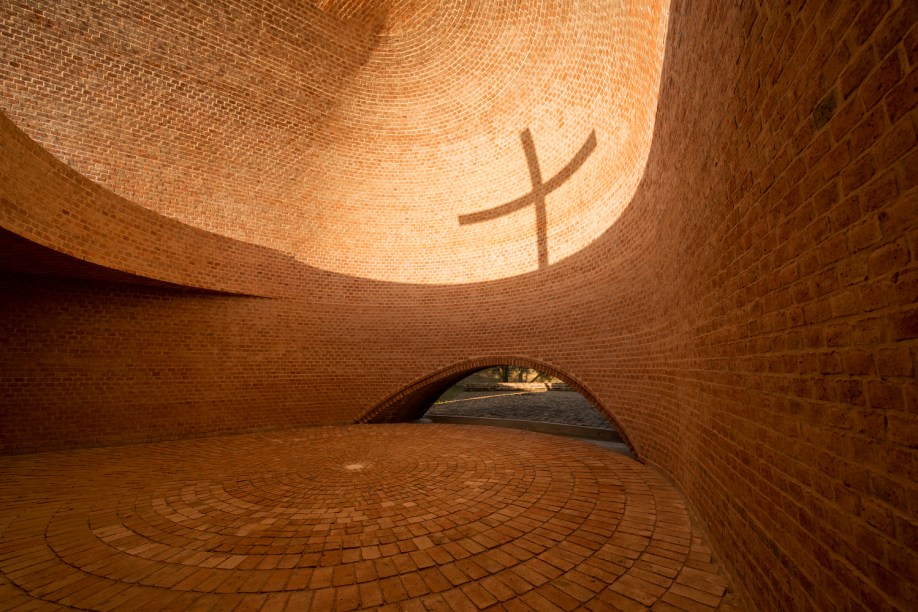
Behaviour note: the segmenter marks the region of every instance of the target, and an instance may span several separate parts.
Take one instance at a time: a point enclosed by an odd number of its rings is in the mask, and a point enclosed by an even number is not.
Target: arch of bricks
[[[918,11],[912,1],[642,3],[228,2],[203,16],[199,6],[153,8],[142,2],[8,2],[0,10],[0,447],[4,470],[44,455],[17,455],[138,443],[191,444],[211,436],[409,419],[446,384],[478,364],[530,363],[571,383],[613,418],[643,462],[677,489],[748,606],[760,609],[908,609],[917,600],[918,398],[918,110]],[[459,223],[523,197],[539,202],[479,223]],[[13,492],[1,518],[29,537]]]
[[[360,423],[408,422],[420,418],[445,391],[464,378],[477,371],[501,365],[519,366],[534,369],[564,381],[583,396],[614,425],[633,454],[637,456],[634,447],[611,411],[600,403],[598,399],[581,383],[550,365],[526,358],[505,356],[470,359],[441,370],[410,384],[372,408],[364,415],[356,420]]]

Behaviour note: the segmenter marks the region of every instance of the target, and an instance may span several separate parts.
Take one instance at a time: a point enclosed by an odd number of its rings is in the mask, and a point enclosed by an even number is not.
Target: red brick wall
[[[133,202],[192,226],[283,252],[317,268],[360,277],[403,282],[452,284],[513,276],[539,268],[532,205],[484,223],[460,224],[459,217],[514,200],[532,189],[520,133],[530,130],[544,182],[557,175],[594,133],[597,143],[572,179],[554,187],[545,225],[550,262],[557,262],[598,238],[621,212],[638,184],[650,143],[666,27],[664,0],[631,6],[616,2],[594,3],[585,11],[566,0],[466,3],[249,0],[167,4],[146,0],[101,3],[82,0],[13,0],[0,7],[4,61],[0,63],[0,99],[13,122],[81,174]],[[479,246],[483,241],[495,246],[495,253],[482,258]]]
[[[662,179],[666,205],[656,243],[668,252],[656,259],[661,280],[656,297],[674,334],[663,354],[671,368],[653,403],[669,419],[692,423],[679,444],[668,445],[650,458],[679,482],[716,536],[735,573],[763,609],[800,609],[806,601],[824,609],[910,607],[918,596],[915,590],[918,430],[915,360],[918,331],[918,153],[915,149],[918,9],[914,3],[812,3],[793,11],[785,8],[676,14],[672,53],[676,95],[661,94],[661,128],[654,137],[676,145],[669,169],[674,180]]]
[[[48,273],[72,274],[73,267],[44,262],[40,275],[5,274],[1,283],[0,446],[11,452],[313,424],[360,421],[396,404],[391,414],[405,419],[465,364],[513,356],[549,367],[573,381],[614,416],[641,458],[665,471],[683,491],[753,606],[762,609],[906,609],[916,601],[918,476],[918,339],[918,164],[916,96],[918,9],[910,2],[747,3],[743,8],[677,2],[671,9],[652,144],[641,183],[615,223],[595,242],[546,269],[490,282],[438,285],[381,282],[323,271],[269,249],[186,226],[128,202],[66,169],[5,122],[0,153],[0,225],[37,243],[118,270],[220,294],[131,284],[130,279],[54,280]]]

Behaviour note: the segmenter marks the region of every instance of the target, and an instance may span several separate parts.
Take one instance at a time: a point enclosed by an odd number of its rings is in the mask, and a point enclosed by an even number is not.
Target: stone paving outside
[[[573,391],[527,392],[502,392],[498,391],[472,392],[463,391],[444,403],[436,404],[427,412],[426,416],[454,416],[513,419],[534,421],[608,429],[614,429],[607,419],[580,393]]]
[[[401,424],[315,428],[0,458],[0,609],[164,610],[527,610],[641,610],[737,610],[734,597],[700,530],[691,523],[681,496],[655,470],[613,452],[572,439],[510,429],[442,424]]]

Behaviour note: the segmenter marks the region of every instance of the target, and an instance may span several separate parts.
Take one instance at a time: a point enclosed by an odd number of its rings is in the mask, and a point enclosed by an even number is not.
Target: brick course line
[[[6,0],[0,6],[0,449],[4,455],[379,421],[407,421],[419,416],[462,369],[507,363],[558,372],[610,417],[640,459],[667,475],[712,537],[688,553],[691,567],[703,572],[713,550],[752,606],[763,609],[914,609],[918,483],[918,13],[915,0],[660,1],[604,2],[473,0],[231,0],[199,3],[75,0]],[[407,568],[472,559],[479,565],[508,563],[500,584],[521,589],[538,605],[555,605],[522,576],[574,573],[554,548],[561,539],[589,548],[613,526],[616,532],[581,574],[615,576],[640,559],[656,568],[679,567],[686,543],[670,513],[655,514],[661,537],[643,548],[648,513],[605,512],[581,529],[583,495],[621,483],[579,481],[576,504],[551,470],[529,473],[516,463],[504,498],[486,498],[489,483],[471,479],[474,494],[450,513],[432,490],[414,502],[389,489],[383,516],[301,512],[288,520],[311,524],[313,535],[284,546],[264,534],[296,532],[275,515],[235,526],[215,550],[208,549],[212,520],[252,513],[252,496],[281,506],[292,477],[282,470],[257,482],[219,481],[96,507],[90,521],[100,538],[62,540],[73,519],[61,508],[49,533],[58,554],[93,572],[109,572],[110,558],[82,564],[105,547],[129,546],[109,580],[196,582],[163,569],[190,562],[209,572],[204,591],[237,589],[232,572],[294,571],[287,583],[334,589],[333,564],[354,563],[357,584],[374,584]],[[594,129],[597,147],[577,173],[547,197],[549,265],[540,269],[528,211],[462,227],[457,217],[508,202],[531,189],[518,134],[530,130],[545,177],[555,176]],[[378,520],[379,558],[355,560],[362,521]],[[439,573],[451,586],[424,597],[470,603],[459,571]],[[36,547],[17,522],[0,559]],[[10,570],[40,592],[37,559],[19,558],[26,566]],[[99,585],[81,577],[55,587],[63,596]],[[627,608],[625,594],[603,591],[600,606]],[[438,469],[476,471],[472,458],[456,458]],[[515,530],[518,547],[482,557]],[[234,591],[239,605],[267,603]],[[342,546],[327,548],[327,535],[340,532]]]
[[[286,598],[308,588],[315,602],[342,610],[388,603],[409,606],[437,595],[454,604],[486,606],[536,595],[559,605],[599,603],[604,592],[615,590],[646,603],[662,600],[667,592],[707,603],[729,601],[727,582],[713,564],[708,572],[681,570],[689,559],[689,546],[672,547],[673,530],[700,544],[706,538],[692,525],[678,494],[655,471],[625,457],[581,443],[534,433],[450,425],[358,425],[1,458],[0,549],[0,591],[20,600],[104,610],[115,601],[123,610],[143,605],[213,604],[218,607],[239,601],[293,603]],[[620,572],[596,572],[605,550],[616,541],[628,546],[629,558]],[[656,546],[666,546],[673,571],[659,575],[649,562]],[[310,579],[300,579],[294,567],[318,550],[324,551]],[[557,533],[536,550],[514,544],[526,533]],[[602,537],[576,537],[595,518],[603,523]],[[371,558],[378,571],[365,576],[360,559]],[[509,529],[510,524],[528,522],[526,530]],[[639,531],[627,526],[638,520]]]

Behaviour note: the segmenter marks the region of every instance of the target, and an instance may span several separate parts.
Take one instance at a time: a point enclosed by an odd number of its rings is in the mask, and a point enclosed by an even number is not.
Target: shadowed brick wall
[[[918,70],[918,7],[909,2],[706,3],[674,2],[669,10],[661,72],[636,86],[655,111],[649,151],[635,191],[599,238],[544,268],[473,283],[391,282],[308,264],[293,251],[238,232],[192,226],[129,200],[69,169],[4,119],[0,127],[0,225],[6,229],[0,278],[0,403],[0,448],[8,453],[262,429],[411,417],[468,365],[510,356],[546,366],[575,383],[615,418],[640,458],[666,473],[684,493],[752,606],[761,609],[906,609],[917,600],[913,577],[918,574],[918,388],[915,377],[918,346]],[[518,133],[532,117],[504,132],[520,194],[530,187]],[[89,128],[72,140],[47,130],[42,145],[83,155],[99,145]],[[593,191],[618,188],[614,167],[601,165],[583,177]],[[581,133],[549,146],[560,167],[579,147]],[[49,113],[23,93],[7,111],[12,117]],[[375,15],[360,40],[374,41],[392,15]],[[46,34],[43,23],[6,21],[4,27]],[[396,217],[378,216],[379,227],[400,236]],[[610,132],[597,131],[598,152]],[[395,31],[416,22],[400,17]],[[482,258],[497,246],[479,244]],[[385,263],[354,268],[379,271]]]

